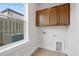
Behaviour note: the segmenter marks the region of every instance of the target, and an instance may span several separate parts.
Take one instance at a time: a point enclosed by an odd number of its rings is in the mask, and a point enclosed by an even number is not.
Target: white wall
[[[41,41],[40,42],[42,42],[40,43],[40,47],[45,48],[50,50],[56,51],[56,42],[58,41],[58,42],[62,42],[63,43],[63,49],[62,49],[62,52],[65,52],[65,48],[66,48],[66,41],[65,40],[67,40],[67,35],[68,35],[68,26],[47,26],[47,27],[41,27],[39,28],[39,33],[41,33],[39,35],[40,36],[40,39]],[[38,7],[37,10],[44,9],[44,8],[50,8],[50,7],[53,7],[53,6],[60,5],[61,3],[58,3],[58,4],[57,3],[45,3],[43,4],[43,3],[38,4]],[[43,32],[46,32],[46,34],[43,34]],[[54,37],[55,34],[55,37]],[[41,36],[40,35],[41,35]]]
[[[56,42],[62,42],[63,43],[63,47],[62,52],[65,52],[65,47],[66,49],[65,44],[66,46],[65,42],[66,44],[65,40],[67,40],[67,38],[68,30],[67,32],[68,28],[64,26],[52,26],[54,27],[50,26],[52,27],[43,27],[41,28],[40,26],[39,31],[40,32],[39,37],[41,34],[40,41],[41,39],[40,45],[43,49],[44,48],[51,50],[56,51]],[[43,32],[46,32],[44,35]],[[54,36],[55,34],[55,38]]]
[[[29,33],[27,34],[29,34],[29,38],[30,42],[34,42],[30,44],[32,45],[36,44],[34,45],[39,44],[38,41],[38,36],[39,32],[38,34],[38,28],[36,26],[36,20],[35,22],[36,18],[36,9],[37,5],[35,4],[33,4],[29,3],[29,8],[28,6],[29,10],[28,8],[29,12],[28,17],[29,17],[29,21],[27,22],[29,22],[28,26],[29,30],[28,28]]]
[[[67,54],[72,56],[73,55],[79,55],[79,4],[71,3],[70,8],[70,26],[68,27],[63,26],[65,27],[58,26],[56,27],[50,26],[52,27],[40,27],[39,29],[39,33],[41,34],[39,34],[41,41],[40,46],[44,48],[50,49],[51,50],[55,50],[56,49],[56,45],[55,47],[53,43],[55,43],[53,41],[59,40],[63,41],[64,39],[64,52],[67,53]],[[38,5],[37,11],[38,9],[42,9],[50,7],[57,5],[59,5],[59,2],[58,4],[54,3],[56,4],[53,3],[49,4],[48,3],[42,4],[43,3],[39,4]],[[55,33],[56,37],[54,38],[53,36]],[[43,34],[43,32],[46,32],[46,34]]]
[[[13,48],[7,50],[1,53],[0,54],[1,55],[7,55],[5,56],[9,55],[8,56],[12,55],[10,56],[14,55],[12,56],[16,55],[15,56],[19,55],[23,56],[24,55],[28,56],[26,55],[31,55],[39,46],[37,36],[37,32],[35,24],[35,20],[34,22],[35,18],[36,4],[26,4],[26,15],[25,22],[24,31],[25,29],[24,33],[25,35],[24,36],[25,40],[29,38],[29,39],[29,42],[26,42],[20,45]],[[28,33],[27,32],[27,27],[28,23],[27,25],[28,22],[29,20],[29,26],[28,26],[29,28],[28,31],[29,29]],[[28,34],[29,32],[29,37],[28,37],[27,33]],[[29,12],[29,16],[28,18],[28,14]],[[0,51],[1,51],[1,50],[0,49]]]
[[[76,34],[75,38],[77,41],[77,47],[76,45],[77,49],[77,54],[79,57],[79,3],[77,3],[76,6],[77,16],[76,14],[77,21],[76,22],[76,26],[75,31],[76,29]]]
[[[70,16],[71,14],[70,19],[70,24],[71,22],[68,32],[68,43],[67,47],[68,45],[67,52],[70,54],[68,55],[77,56],[78,55],[79,57],[79,3],[75,4],[76,3],[71,4],[71,11],[70,9],[71,13]]]
[[[67,46],[69,47],[66,47],[66,50],[69,55],[76,55],[76,42],[77,44],[76,39],[76,19],[77,21],[76,16],[77,16],[76,13],[77,12],[76,9],[76,4],[71,4],[70,7],[70,25],[68,29],[68,33]]]

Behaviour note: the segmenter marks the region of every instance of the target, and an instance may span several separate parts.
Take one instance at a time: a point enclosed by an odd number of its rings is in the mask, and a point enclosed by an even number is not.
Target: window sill
[[[4,52],[15,47],[28,42],[28,40],[20,40],[20,41],[9,44],[8,44],[4,46],[0,47],[0,53]]]

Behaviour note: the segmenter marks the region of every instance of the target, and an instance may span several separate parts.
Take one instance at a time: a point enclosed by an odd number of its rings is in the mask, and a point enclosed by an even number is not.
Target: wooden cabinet
[[[68,4],[63,4],[65,5],[58,6],[58,11],[59,19],[58,17],[59,21],[59,25],[69,25],[70,21],[70,5]]]
[[[58,9],[57,7],[54,7],[50,8],[49,12],[50,10],[50,21],[49,19],[50,23],[49,21],[50,25],[57,25],[58,19],[57,21],[58,17],[58,11],[57,13]]]
[[[36,19],[36,25],[39,26],[45,26],[49,25],[49,9],[45,9],[43,10],[37,11],[36,13],[36,17],[37,21]]]
[[[64,4],[62,5],[56,6],[51,8],[40,10],[36,12],[36,26],[50,26],[50,25],[54,26],[58,26],[69,25],[70,21],[70,4]]]

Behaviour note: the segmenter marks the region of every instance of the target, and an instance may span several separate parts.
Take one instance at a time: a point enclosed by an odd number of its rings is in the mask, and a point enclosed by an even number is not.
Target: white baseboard
[[[53,51],[57,51],[53,49],[49,46],[40,46],[40,48],[42,48]]]
[[[37,46],[33,48],[30,52],[28,56],[30,56],[40,47],[38,46]]]

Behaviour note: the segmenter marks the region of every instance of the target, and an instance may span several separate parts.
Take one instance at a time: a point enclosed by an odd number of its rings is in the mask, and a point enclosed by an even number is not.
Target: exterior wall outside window
[[[23,27],[24,25],[24,21],[23,20],[18,18],[18,19],[10,17],[5,18],[1,18],[0,16],[0,46],[1,46],[14,42],[21,40],[24,38]]]

